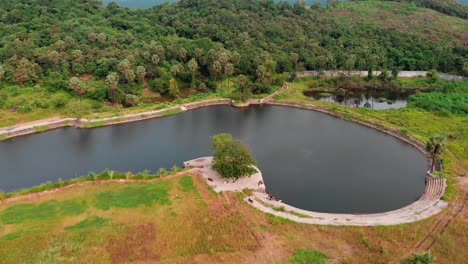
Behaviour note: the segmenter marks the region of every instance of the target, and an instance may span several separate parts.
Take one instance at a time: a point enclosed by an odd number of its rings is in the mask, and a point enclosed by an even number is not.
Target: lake
[[[248,146],[257,160],[269,193],[289,204],[304,209],[322,212],[345,213],[376,213],[400,208],[418,199],[424,191],[427,162],[424,155],[411,146],[393,137],[361,125],[309,110],[267,105],[242,109],[238,109],[228,106],[215,106],[198,109],[167,117],[120,125],[89,129],[65,128],[12,139],[0,142],[0,189],[7,192],[33,186],[48,181],[56,181],[60,178],[67,179],[84,175],[91,171],[100,172],[106,169],[137,172],[145,170],[157,171],[161,167],[169,169],[174,165],[182,166],[182,162],[200,157],[212,155],[210,136],[227,131]]]

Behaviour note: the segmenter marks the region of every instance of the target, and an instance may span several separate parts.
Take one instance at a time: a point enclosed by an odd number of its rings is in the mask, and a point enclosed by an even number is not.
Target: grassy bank
[[[109,170],[106,170],[100,173],[96,173],[92,172],[85,176],[83,176],[66,180],[59,179],[57,182],[48,182],[35,186],[17,191],[6,193],[0,192],[0,200],[19,196],[27,194],[42,192],[64,187],[75,184],[86,182],[96,181],[117,180],[121,179],[126,180],[152,180],[160,178],[187,170],[188,169],[178,168],[177,166],[173,166],[169,172],[163,168],[159,169],[156,173],[151,173],[148,171],[144,171],[139,173],[125,172],[121,172]]]
[[[393,261],[408,252],[408,245],[413,245],[423,238],[437,219],[433,218],[417,223],[388,227],[350,227],[320,226],[299,224],[260,212],[241,201],[245,195],[229,193],[215,195],[203,180],[197,176],[184,175],[150,182],[85,182],[78,187],[68,188],[42,196],[33,196],[0,205],[0,263],[60,263],[121,263],[158,261],[162,263],[185,263],[190,262],[221,263],[322,263],[326,260],[342,263],[372,263]],[[439,260],[459,264],[467,252],[459,251],[453,253],[435,252]],[[450,247],[452,240],[444,238],[440,247]],[[457,233],[467,229],[462,226],[452,226]]]

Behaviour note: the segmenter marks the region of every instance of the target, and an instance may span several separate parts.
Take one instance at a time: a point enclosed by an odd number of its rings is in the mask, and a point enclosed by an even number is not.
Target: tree
[[[228,178],[237,178],[243,176],[250,176],[258,171],[252,166],[256,165],[256,161],[252,158],[248,149],[244,146],[238,140],[234,140],[230,134],[223,133],[213,136],[211,140],[214,152],[212,168],[219,173],[221,177]]]
[[[131,69],[131,65],[129,60],[127,59],[122,60],[118,65],[118,68],[120,72],[120,73],[125,74]]]
[[[82,110],[81,104],[83,95],[86,93],[85,84],[82,80],[77,77],[72,77],[69,82],[69,85],[72,90],[79,96],[79,118],[81,115],[81,108]]]
[[[112,94],[112,103],[115,104],[115,97],[116,91],[119,81],[119,75],[113,72],[106,76],[106,83],[109,90]]]
[[[258,66],[258,67],[256,72],[258,81],[261,82],[264,78],[266,74],[266,72],[267,70],[265,66],[262,65]]]
[[[239,89],[239,99],[242,101],[246,99],[251,95],[250,92],[248,85],[248,80],[246,76],[241,74],[242,75],[237,76],[236,81],[237,84]]]
[[[185,62],[187,55],[187,50],[185,48],[181,48],[179,52],[180,57],[183,62]]]
[[[136,77],[135,73],[134,71],[130,69],[131,70],[126,71],[125,74],[125,78],[126,78],[128,82],[133,83]]]
[[[154,54],[151,59],[153,64],[156,65],[159,63],[160,59],[158,55]]]
[[[178,97],[179,95],[179,91],[178,84],[176,78],[177,74],[180,72],[180,68],[182,68],[178,65],[173,65],[170,69],[171,74],[173,77],[174,78],[170,80],[169,91],[170,95],[174,97]]]
[[[0,89],[2,86],[1,81],[2,81],[5,75],[5,72],[2,65],[0,65]]]
[[[25,58],[23,58],[18,62],[14,76],[15,81],[18,85],[22,86],[27,83],[32,83],[36,82],[39,78],[36,72],[36,70],[38,66],[36,63],[32,62]]]
[[[426,252],[424,253],[413,253],[410,258],[407,259],[402,262],[404,264],[431,264],[435,262],[436,258],[429,253],[430,252]]]
[[[294,67],[294,71],[297,71],[297,66],[299,58],[299,55],[297,53],[293,52],[292,51],[289,55],[292,63]]]
[[[187,66],[191,73],[191,86],[192,92],[195,88],[195,74],[198,69],[198,64],[195,58],[193,58],[188,62]]]
[[[228,88],[228,92],[229,94],[230,86],[230,82],[229,84],[230,79],[229,79],[234,73],[234,65],[230,63],[228,63],[225,68],[225,73],[228,79],[227,80],[228,84],[227,82]]]
[[[146,75],[146,68],[142,66],[138,66],[136,72],[139,77],[141,81],[142,82],[143,82]]]
[[[436,161],[437,161],[439,156],[445,149],[445,137],[441,135],[435,135],[431,136],[426,144],[426,149],[430,154],[432,159],[431,172],[433,172],[435,168]]]
[[[218,61],[214,61],[212,67],[215,74],[215,81],[216,81],[218,77],[222,70],[222,66],[220,62]]]

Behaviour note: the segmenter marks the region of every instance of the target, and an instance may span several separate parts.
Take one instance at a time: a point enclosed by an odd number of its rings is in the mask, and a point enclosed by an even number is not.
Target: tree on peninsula
[[[435,168],[436,161],[439,157],[441,153],[445,150],[445,137],[441,135],[434,135],[429,138],[429,139],[426,145],[426,149],[430,154],[432,159],[431,172],[433,172]]]
[[[244,176],[250,176],[258,171],[252,166],[256,165],[256,161],[250,156],[250,152],[240,141],[232,139],[232,135],[225,133],[224,133],[213,136],[211,140],[214,152],[212,168],[219,173],[221,177],[228,178],[236,178]]]

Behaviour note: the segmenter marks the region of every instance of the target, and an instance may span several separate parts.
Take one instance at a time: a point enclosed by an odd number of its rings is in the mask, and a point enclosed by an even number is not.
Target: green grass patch
[[[107,210],[112,207],[123,208],[133,208],[142,205],[151,206],[154,202],[158,202],[161,205],[166,205],[170,203],[168,192],[169,190],[169,185],[165,182],[158,181],[138,186],[133,186],[114,191],[108,191],[102,192],[96,195],[93,201],[94,206],[102,210]]]
[[[42,126],[35,126],[34,128],[36,132],[43,132],[47,130],[49,130],[49,126],[48,125],[44,125]]]
[[[97,121],[93,122],[83,123],[83,127],[88,128],[92,128],[96,127],[105,126],[106,124],[106,122],[104,121]]]
[[[180,107],[176,107],[176,108],[169,109],[167,110],[162,112],[161,115],[162,116],[168,116],[176,114],[183,112],[182,111]]]
[[[273,207],[271,208],[275,211],[281,212],[284,212],[285,210],[284,206],[279,206],[281,207]]]
[[[304,214],[293,211],[290,211],[290,213],[301,218],[312,218],[308,215]]]
[[[185,175],[186,176],[182,176],[179,180],[179,186],[181,187],[182,191],[186,192],[193,191],[197,191],[197,189],[194,184],[193,180],[191,176]]]
[[[0,141],[7,139],[7,135],[5,134],[0,134]]]
[[[108,225],[109,219],[102,218],[95,216],[93,216],[78,223],[72,226],[67,227],[64,229],[69,230],[79,230],[88,228],[101,227]]]
[[[10,241],[21,237],[35,234],[40,233],[42,229],[40,228],[31,228],[33,229],[29,229],[25,230],[23,229],[7,234],[0,238],[0,242],[3,241]]]
[[[325,262],[328,257],[323,253],[317,250],[313,249],[303,250],[305,249],[300,249],[295,251],[293,256],[289,260],[294,264],[320,264],[325,263]]]
[[[281,217],[268,213],[267,212],[268,220],[269,218],[271,224],[273,225],[290,224],[296,223],[286,218]]]
[[[4,224],[15,224],[35,220],[40,220],[60,216],[66,216],[77,215],[82,213],[86,210],[87,206],[84,201],[74,200],[69,200],[59,201],[54,200],[38,204],[28,203],[11,206],[6,209],[1,213],[0,218]]]

